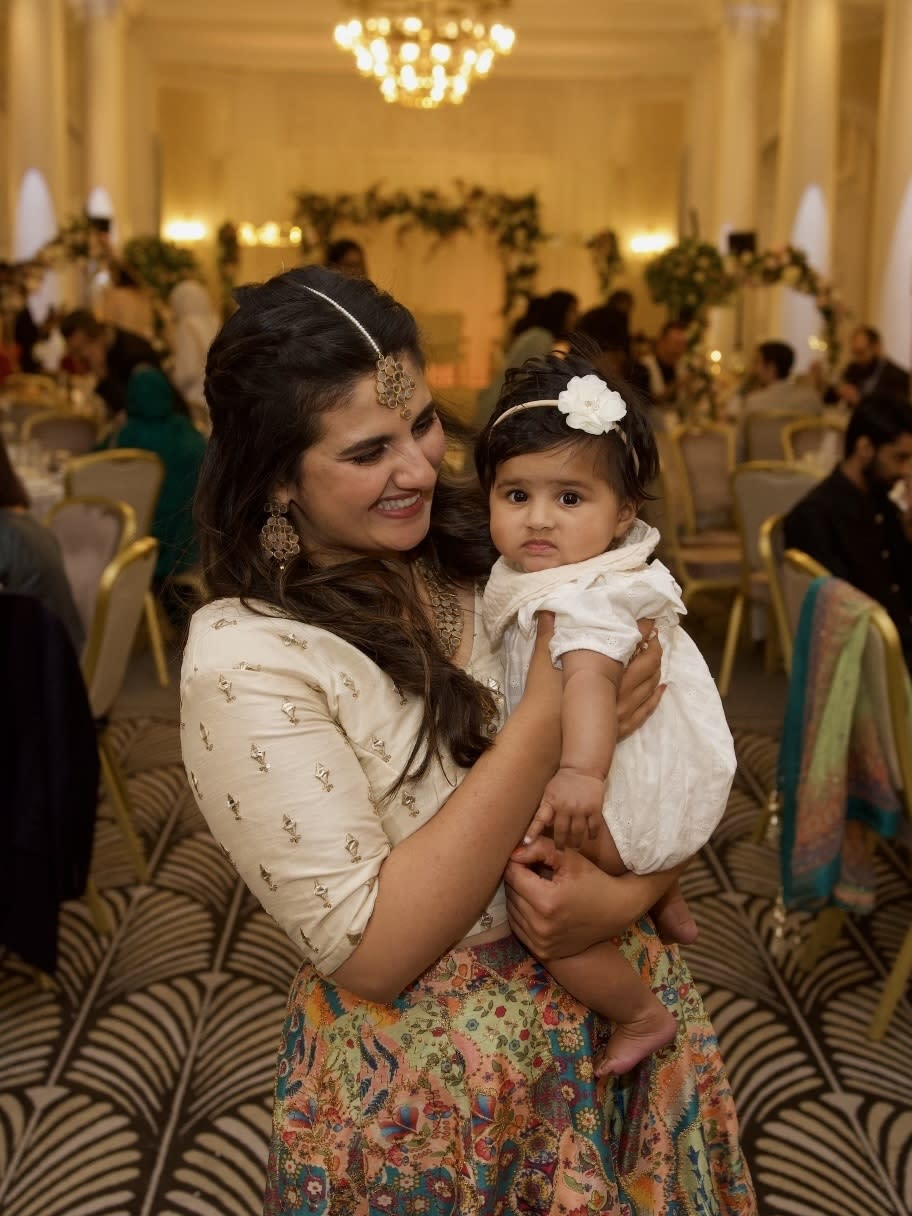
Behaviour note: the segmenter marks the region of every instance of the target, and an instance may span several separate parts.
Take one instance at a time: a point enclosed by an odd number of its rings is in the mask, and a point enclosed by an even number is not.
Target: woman
[[[194,414],[205,416],[203,384],[208,349],[219,328],[219,317],[204,286],[197,281],[188,279],[176,284],[169,296],[169,306],[172,316],[171,342],[172,356],[171,377],[178,389],[194,409]]]
[[[200,809],[247,884],[295,942],[305,960],[290,993],[279,1064],[265,1213],[471,1212],[754,1213],[755,1206],[715,1040],[686,970],[642,916],[660,892],[653,877],[610,879],[573,853],[557,854],[545,842],[509,860],[559,759],[559,678],[540,644],[519,706],[499,731],[503,669],[482,627],[478,584],[492,559],[481,505],[439,476],[447,441],[426,383],[412,315],[370,283],[310,267],[238,292],[239,306],[210,349],[206,391],[214,425],[196,504],[207,582],[217,598],[193,616],[182,674],[183,756]],[[627,929],[620,946],[680,1020],[677,1041],[620,1081],[596,1082],[591,1058],[611,1029],[560,989],[511,932],[501,874],[508,862],[510,916],[528,944],[572,951]],[[632,663],[620,688],[621,731],[629,732],[653,708],[657,667],[654,645]],[[552,864],[551,884],[523,864],[540,857]]]
[[[85,632],[75,604],[56,537],[30,513],[28,494],[11,464],[4,441],[0,437],[0,589],[32,596],[57,615],[65,627],[77,656],[81,654],[85,639]]]
[[[490,384],[479,393],[475,421],[479,429],[487,422],[499,397],[508,369],[522,366],[527,359],[547,354],[557,342],[574,329],[578,315],[578,299],[572,292],[556,289],[547,296],[531,298],[525,313],[513,326],[501,368]]]
[[[207,442],[180,407],[181,403],[172,385],[159,368],[141,364],[131,373],[126,392],[126,420],[123,426],[112,434],[105,447],[139,449],[157,454],[164,465],[164,476],[150,532],[159,542],[155,579],[162,580],[196,565],[199,557],[192,517],[192,505]]]

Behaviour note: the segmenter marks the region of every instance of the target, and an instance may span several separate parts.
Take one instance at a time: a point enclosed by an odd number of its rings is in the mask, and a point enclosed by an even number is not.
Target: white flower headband
[[[627,436],[617,423],[627,415],[627,406],[622,396],[616,391],[610,389],[598,375],[590,374],[582,377],[573,377],[557,399],[542,399],[515,405],[496,418],[492,424],[494,428],[512,415],[526,409],[546,406],[555,407],[563,413],[569,427],[595,435],[617,432],[623,442],[627,443]]]

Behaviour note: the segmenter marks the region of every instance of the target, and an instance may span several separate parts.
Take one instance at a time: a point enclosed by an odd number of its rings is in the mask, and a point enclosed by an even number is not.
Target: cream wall
[[[359,191],[376,182],[388,189],[435,187],[447,192],[456,178],[513,194],[535,189],[540,198],[544,228],[554,235],[542,250],[539,290],[564,287],[578,292],[583,308],[597,302],[597,281],[580,238],[611,226],[625,242],[634,231],[654,227],[675,231],[684,119],[684,104],[651,86],[648,98],[616,83],[485,81],[462,107],[421,114],[384,104],[367,81],[279,74],[207,71],[160,80],[158,124],[162,150],[162,218],[201,218],[212,231],[224,220],[290,220],[295,190]],[[485,381],[491,349],[500,338],[501,273],[495,250],[484,238],[459,237],[434,251],[430,240],[417,232],[398,242],[390,226],[362,233],[372,276],[419,312],[457,310],[466,314],[470,380]],[[242,276],[255,279],[298,260],[295,249],[247,251]],[[662,317],[642,291],[636,258],[628,254],[628,279],[638,291],[637,324],[652,329]]]

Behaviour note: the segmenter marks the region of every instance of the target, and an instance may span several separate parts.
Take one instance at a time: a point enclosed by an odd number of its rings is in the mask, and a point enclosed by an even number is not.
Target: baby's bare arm
[[[557,847],[578,847],[586,837],[594,838],[601,822],[604,788],[617,740],[617,693],[623,671],[623,665],[597,652],[583,650],[569,652],[562,656],[563,680],[561,712],[562,748],[560,769],[548,784],[539,807],[526,835],[526,843],[535,838],[546,827],[550,827]]]

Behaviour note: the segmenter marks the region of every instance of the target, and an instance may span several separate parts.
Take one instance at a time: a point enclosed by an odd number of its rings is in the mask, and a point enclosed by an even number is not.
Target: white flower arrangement
[[[595,435],[608,433],[619,429],[618,422],[627,415],[627,406],[619,392],[611,390],[601,378],[593,374],[582,377],[573,377],[558,397],[558,408],[565,415],[568,426]]]

